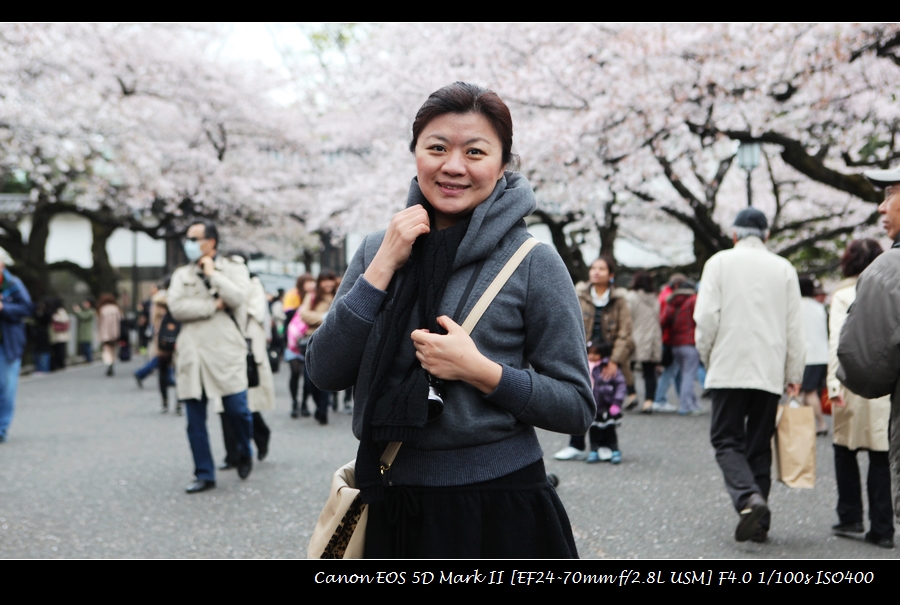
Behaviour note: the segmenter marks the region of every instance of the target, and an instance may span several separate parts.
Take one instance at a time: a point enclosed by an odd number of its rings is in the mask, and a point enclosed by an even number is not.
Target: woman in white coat
[[[662,329],[659,321],[660,311],[660,302],[650,274],[645,271],[639,271],[634,274],[631,287],[626,296],[632,319],[632,336],[635,346],[632,359],[641,365],[643,379],[645,387],[645,397],[641,409],[641,413],[651,413],[657,387],[656,368],[662,360]]]
[[[250,285],[246,308],[247,314],[245,335],[251,342],[251,348],[257,367],[259,378],[259,386],[248,389],[248,407],[252,414],[253,431],[252,436],[257,449],[257,457],[259,461],[264,460],[268,453],[271,431],[264,421],[261,412],[274,410],[275,404],[274,377],[267,357],[267,325],[270,321],[264,287],[256,274],[250,274]],[[225,462],[219,470],[228,470],[237,467],[239,455],[237,445],[230,424],[226,421],[224,414],[220,414],[226,451]]]
[[[838,361],[837,350],[841,329],[846,319],[848,310],[856,297],[856,284],[860,273],[883,252],[876,240],[864,239],[850,242],[841,260],[842,271],[845,277],[833,294],[831,306],[827,387],[832,402],[835,466],[835,473],[838,495],[837,511],[840,521],[831,528],[837,536],[859,535],[864,532],[860,473],[857,461],[857,451],[868,450],[869,459],[867,485],[869,507],[870,531],[865,534],[866,541],[887,548],[893,548],[893,517],[888,449],[888,430],[891,403],[889,396],[869,400],[855,394],[840,384],[837,378]]]

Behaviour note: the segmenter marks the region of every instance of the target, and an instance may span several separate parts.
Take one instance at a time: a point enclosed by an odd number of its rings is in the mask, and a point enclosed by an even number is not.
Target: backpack
[[[161,352],[171,353],[175,349],[175,345],[180,329],[180,322],[176,321],[167,310],[161,322],[157,339],[158,350]]]

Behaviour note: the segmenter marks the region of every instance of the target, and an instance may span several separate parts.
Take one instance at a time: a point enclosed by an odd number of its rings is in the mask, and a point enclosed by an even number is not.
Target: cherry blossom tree
[[[268,93],[281,83],[259,65],[242,65],[218,60],[207,51],[210,43],[220,35],[215,27],[152,25],[7,25],[0,27],[0,173],[0,182],[6,190],[27,191],[30,201],[17,213],[0,220],[0,244],[14,257],[30,287],[40,292],[50,270],[43,258],[49,222],[56,213],[75,213],[90,219],[93,226],[94,267],[87,272],[67,262],[60,266],[76,272],[97,292],[114,288],[115,277],[106,255],[106,239],[119,226],[145,232],[156,238],[178,238],[189,221],[202,215],[235,226],[238,241],[253,242],[252,230],[281,223],[280,218],[308,203],[309,138],[304,116],[274,102]],[[22,214],[31,216],[31,231],[27,238],[18,229]]]
[[[897,97],[897,26],[721,24],[697,25],[477,24],[401,25],[370,26],[342,51],[343,62],[317,83],[316,94],[325,99],[321,122],[323,144],[335,158],[337,182],[321,188],[320,218],[344,230],[378,228],[402,205],[414,167],[406,146],[414,113],[429,92],[454,80],[474,81],[496,90],[512,107],[516,128],[515,149],[522,157],[521,171],[531,180],[539,200],[538,220],[548,223],[556,245],[576,280],[586,274],[578,249],[587,232],[602,234],[601,248],[611,250],[617,234],[652,245],[670,240],[678,225],[691,231],[695,271],[713,253],[731,245],[728,224],[746,203],[742,173],[733,162],[738,140],[764,144],[765,164],[753,174],[755,204],[770,217],[776,250],[793,258],[812,247],[824,250],[851,234],[864,232],[873,223],[877,193],[859,174],[864,165],[884,165],[896,158],[897,118],[889,99]]]

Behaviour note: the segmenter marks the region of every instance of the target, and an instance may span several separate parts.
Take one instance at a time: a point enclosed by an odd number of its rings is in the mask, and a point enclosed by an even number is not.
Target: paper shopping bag
[[[775,464],[778,479],[789,487],[809,489],[814,487],[816,468],[816,431],[813,407],[801,407],[779,406],[776,424],[777,428],[774,440]]]

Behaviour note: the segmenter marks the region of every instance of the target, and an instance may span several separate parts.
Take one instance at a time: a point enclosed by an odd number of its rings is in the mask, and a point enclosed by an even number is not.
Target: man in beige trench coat
[[[182,324],[176,344],[176,387],[178,400],[184,403],[187,416],[187,431],[195,466],[195,481],[185,489],[189,494],[215,488],[215,469],[206,424],[208,400],[220,400],[236,437],[240,456],[237,473],[243,480],[250,474],[252,467],[252,452],[250,444],[252,420],[247,401],[247,346],[241,326],[245,325],[249,274],[246,265],[217,253],[218,233],[214,223],[198,220],[187,231],[184,249],[190,264],[179,268],[173,274],[168,295],[169,312]]]

